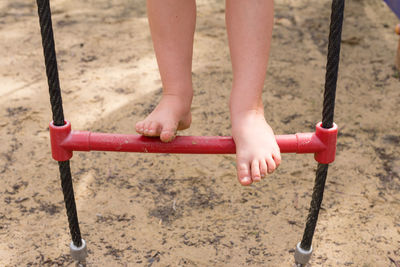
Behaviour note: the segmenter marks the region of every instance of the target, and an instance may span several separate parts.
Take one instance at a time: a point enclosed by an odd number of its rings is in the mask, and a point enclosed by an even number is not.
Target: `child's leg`
[[[193,41],[196,17],[196,5],[195,0],[147,0],[148,16],[152,38],[156,55],[163,86],[163,93],[161,101],[149,116],[136,124],[136,132],[149,136],[160,136],[161,140],[167,142],[173,139],[176,131],[188,128],[191,122],[191,117],[190,108],[193,94],[191,73],[192,61]]]
[[[237,152],[237,169],[239,181],[243,185],[248,185],[259,180],[268,173],[272,173],[280,163],[280,152],[272,130],[265,120],[262,99],[262,93],[267,67],[273,24],[273,0],[226,0],[226,19],[233,71],[233,84],[230,101],[230,106],[232,126],[232,134],[236,144]]]

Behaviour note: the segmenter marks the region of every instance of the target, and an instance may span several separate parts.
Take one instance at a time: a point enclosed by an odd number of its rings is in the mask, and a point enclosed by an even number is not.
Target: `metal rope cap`
[[[70,253],[73,259],[76,261],[80,262],[84,262],[87,256],[87,250],[86,243],[84,239],[80,239],[82,240],[82,245],[79,247],[75,246],[73,242],[70,243]]]
[[[311,246],[309,250],[305,250],[300,247],[301,242],[299,242],[296,247],[295,253],[294,256],[296,264],[306,265],[309,261],[311,257],[312,252],[312,248]]]

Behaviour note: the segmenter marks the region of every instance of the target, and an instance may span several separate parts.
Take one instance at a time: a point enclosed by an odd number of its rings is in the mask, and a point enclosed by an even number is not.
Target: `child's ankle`
[[[179,94],[173,93],[163,92],[162,97],[162,99],[175,99],[179,101],[178,103],[183,106],[184,106],[189,109],[190,109],[192,102],[193,96],[193,92],[189,93]]]
[[[242,100],[244,99],[238,99],[231,96],[229,104],[231,117],[243,116],[252,114],[253,115],[259,114],[264,116],[264,109],[262,101],[258,101],[258,103],[247,103]]]
[[[237,105],[230,105],[230,112],[231,118],[248,116],[249,115],[260,115],[264,116],[264,111],[263,107],[258,106],[254,106],[248,107]]]

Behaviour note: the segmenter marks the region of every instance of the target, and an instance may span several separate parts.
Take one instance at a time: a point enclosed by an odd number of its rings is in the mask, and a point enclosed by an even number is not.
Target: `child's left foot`
[[[254,182],[258,182],[268,174],[273,172],[279,165],[281,161],[280,150],[275,138],[273,131],[266,121],[262,111],[250,110],[251,111],[237,112],[231,112],[232,129],[232,133],[236,146],[236,153],[237,173],[239,181],[243,185],[249,185]]]

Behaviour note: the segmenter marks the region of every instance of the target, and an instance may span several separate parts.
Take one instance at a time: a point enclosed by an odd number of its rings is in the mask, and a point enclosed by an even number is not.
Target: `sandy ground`
[[[90,266],[292,266],[294,247],[301,239],[309,205],[316,164],[312,155],[284,155],[280,169],[261,183],[248,187],[241,187],[236,180],[233,155],[157,155],[92,152],[75,154],[71,161],[81,232],[88,245]],[[400,80],[394,69],[395,50],[398,38],[392,31],[397,20],[381,0],[348,0],[346,8],[335,120],[340,128],[337,159],[330,167],[325,196],[313,244],[314,250],[311,266],[395,266],[390,259],[400,262],[400,105]],[[0,201],[0,266],[73,266],[68,247],[70,239],[56,162],[51,159],[49,144],[48,123],[51,117],[35,1],[1,0],[0,5]],[[55,34],[65,115],[74,129],[121,133],[134,133],[134,123],[150,112],[160,98],[161,86],[146,18],[145,1],[133,0],[53,0],[52,4]],[[264,100],[267,117],[277,134],[313,131],[314,126],[321,118],[322,97],[330,7],[330,1],[312,0],[276,0],[276,15],[268,75],[265,86]],[[230,135],[228,99],[232,77],[224,21],[224,1],[198,0],[198,20],[195,41],[193,76],[195,89],[192,127],[181,134],[187,135]]]

